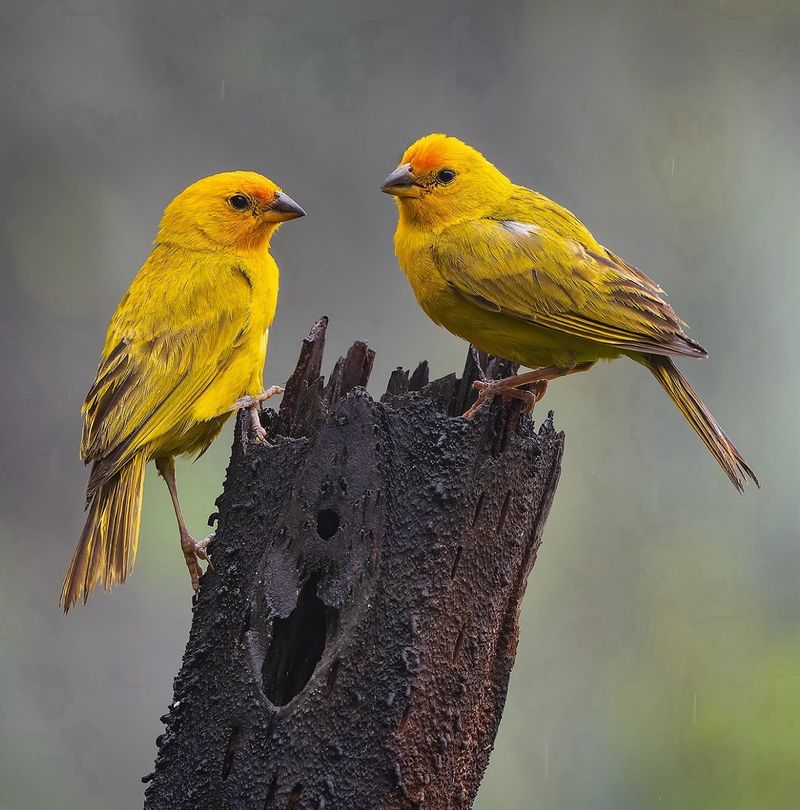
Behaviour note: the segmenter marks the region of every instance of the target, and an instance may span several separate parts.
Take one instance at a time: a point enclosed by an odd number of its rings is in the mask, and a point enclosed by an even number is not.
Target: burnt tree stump
[[[239,418],[210,553],[215,567],[203,576],[186,651],[174,691],[145,798],[146,810],[302,808],[356,810],[470,808],[478,789],[498,729],[518,640],[520,606],[558,480],[564,440],[549,416],[537,433],[517,405],[497,401],[470,421],[456,418],[472,401],[477,368],[471,354],[461,380],[453,375],[428,383],[427,365],[393,373],[387,393],[376,403],[364,390],[375,354],[363,343],[355,343],[324,385],[320,373],[327,319],[321,319],[305,342],[279,411],[262,413],[270,444],[256,445],[247,440],[247,420]],[[483,357],[491,377],[510,373],[510,363]]]

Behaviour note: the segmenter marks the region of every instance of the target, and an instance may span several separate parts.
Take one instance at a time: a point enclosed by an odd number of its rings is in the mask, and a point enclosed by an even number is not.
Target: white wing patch
[[[511,220],[504,220],[501,224],[505,229],[511,232],[516,236],[525,238],[538,235],[542,229],[538,225]]]

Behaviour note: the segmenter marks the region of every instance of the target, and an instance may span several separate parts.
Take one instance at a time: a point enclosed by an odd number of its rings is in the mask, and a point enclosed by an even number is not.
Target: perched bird
[[[548,381],[591,368],[597,361],[627,356],[649,369],[714,456],[739,492],[748,478],[759,484],[749,466],[673,363],[671,357],[707,357],[707,352],[684,333],[684,324],[664,298],[659,285],[596,241],[587,228],[568,210],[539,193],[512,182],[475,149],[453,137],[433,133],[412,144],[379,190],[397,197],[399,220],[394,239],[395,252],[423,310],[434,322],[485,351],[536,370],[495,382],[476,382],[480,400],[464,416],[472,416],[477,408],[494,394],[525,399],[530,406],[543,395]],[[529,383],[532,393],[518,390]]]
[[[247,407],[257,440],[265,438],[258,416],[259,403],[283,389],[275,387],[263,391],[262,380],[270,325],[276,309],[280,271],[269,252],[270,240],[281,223],[305,215],[303,209],[266,177],[252,172],[238,171],[213,175],[194,183],[176,197],[165,209],[151,254],[121,300],[109,326],[96,378],[84,402],[81,458],[92,465],[87,491],[88,516],[63,584],[60,601],[65,613],[80,597],[85,602],[98,581],[107,589],[124,580],[133,567],[137,548],[145,467],[152,458],[168,487],[179,526],[181,546],[195,590],[202,572],[198,559],[206,559],[206,541],[196,541],[186,529],[178,498],[173,457],[180,454],[203,454],[234,410]]]

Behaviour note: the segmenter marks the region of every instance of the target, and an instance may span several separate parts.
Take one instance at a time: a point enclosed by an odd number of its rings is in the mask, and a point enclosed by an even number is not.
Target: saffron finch
[[[214,175],[196,182],[179,194],[165,209],[151,253],[119,304],[109,326],[96,378],[82,408],[84,420],[80,457],[92,465],[87,491],[87,519],[62,587],[60,602],[65,612],[81,597],[85,603],[96,584],[102,582],[106,590],[124,580],[133,567],[137,549],[145,468],[152,459],[166,481],[177,517],[182,551],[195,589],[202,571],[198,559],[207,559],[206,541],[196,541],[186,529],[176,489],[174,456],[204,453],[234,409],[249,408],[252,428],[258,440],[265,438],[258,416],[259,403],[282,389],[261,390],[269,330],[276,308],[280,270],[269,252],[270,240],[281,223],[304,215],[304,210],[267,178],[254,172],[237,171]]]
[[[572,212],[537,192],[514,183],[475,149],[453,137],[432,133],[408,147],[399,165],[385,180],[380,190],[396,197],[399,219],[394,240],[396,256],[423,310],[434,322],[486,352],[535,370],[496,382],[476,381],[480,399],[465,415],[469,417],[494,394],[524,399],[530,408],[543,395],[548,381],[591,368],[596,362],[626,356],[648,368],[740,492],[748,479],[759,485],[752,470],[675,365],[671,357],[706,357],[706,350],[684,333],[684,324],[664,298],[661,286],[600,244]],[[518,389],[531,384],[530,393]]]

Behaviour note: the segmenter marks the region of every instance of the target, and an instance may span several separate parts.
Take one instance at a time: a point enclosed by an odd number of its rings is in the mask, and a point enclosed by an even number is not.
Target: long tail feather
[[[87,519],[62,587],[60,603],[66,613],[81,598],[85,604],[94,587],[102,581],[105,590],[110,590],[113,584],[123,582],[133,567],[137,550],[146,459],[140,452],[117,475],[101,485],[91,499]]]
[[[745,484],[749,478],[760,489],[759,481],[732,442],[724,432],[694,390],[668,357],[652,355],[641,355],[635,359],[647,366],[704,443],[738,491],[743,492]]]

